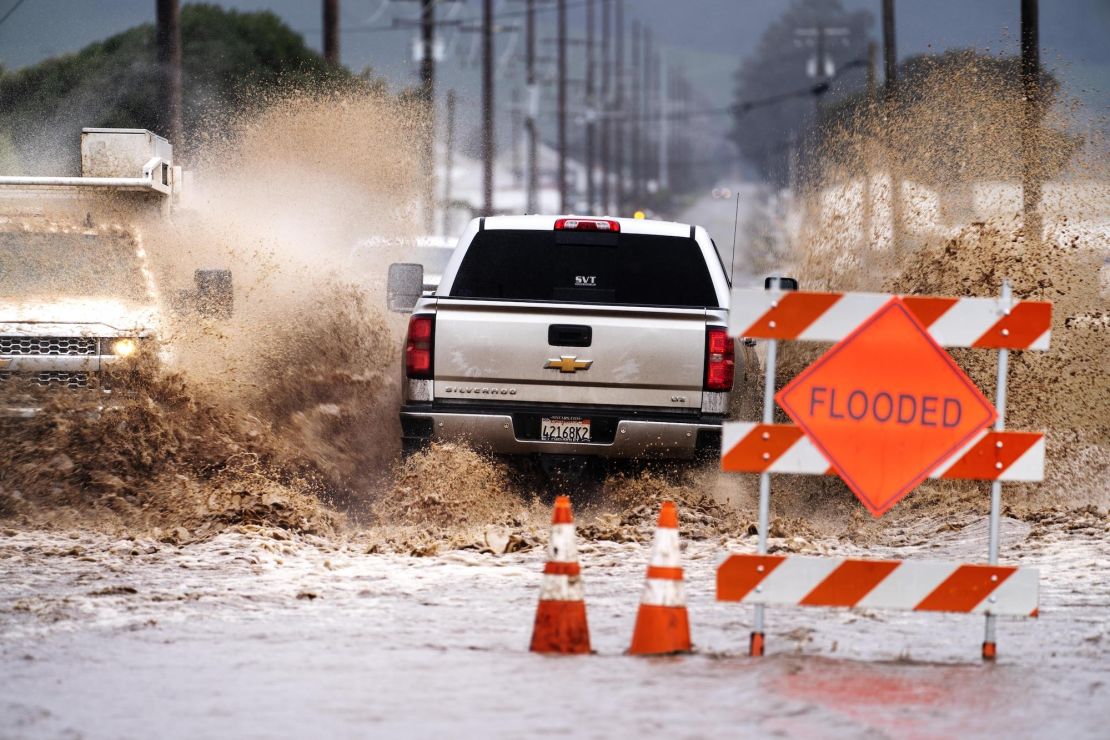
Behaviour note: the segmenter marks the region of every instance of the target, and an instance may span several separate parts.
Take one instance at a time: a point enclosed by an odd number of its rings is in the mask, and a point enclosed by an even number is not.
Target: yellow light
[[[634,219],[641,220],[645,219],[646,215],[643,211],[639,210],[637,210],[634,214]]]
[[[113,354],[119,357],[128,357],[134,354],[137,349],[137,344],[135,340],[130,338],[123,338],[115,341],[112,345]]]

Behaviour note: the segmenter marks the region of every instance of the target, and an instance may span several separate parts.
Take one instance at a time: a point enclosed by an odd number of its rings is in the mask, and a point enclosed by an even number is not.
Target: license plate
[[[546,441],[571,442],[591,442],[591,428],[589,419],[576,419],[561,417],[541,418],[541,440]]]

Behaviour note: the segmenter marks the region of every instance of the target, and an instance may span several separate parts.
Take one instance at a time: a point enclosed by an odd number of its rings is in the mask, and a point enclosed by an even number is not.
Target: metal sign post
[[[1001,496],[1001,481],[995,478],[991,485],[991,497],[989,523],[988,564],[997,565],[999,556]],[[1008,359],[1009,350],[1004,347],[999,349],[995,406],[997,415],[994,427],[996,432],[1004,431],[1007,393]],[[996,614],[988,613],[985,619],[985,635],[982,647],[982,658],[988,660],[993,660],[997,655],[996,634]],[[1002,281],[1001,294],[1002,309],[1005,315],[1010,315],[1012,300],[1011,287],[1007,278]],[[996,443],[998,449],[1004,445],[1001,440]]]
[[[767,347],[767,355],[765,363],[765,383],[763,413],[762,418],[764,425],[773,423],[776,368],[777,356],[777,340],[769,339]],[[767,541],[769,522],[770,472],[762,472],[760,476],[760,482],[758,516],[758,554],[763,555],[767,553]],[[754,609],[753,630],[750,637],[749,654],[754,657],[762,656],[764,652],[764,604],[757,604]],[[771,277],[767,289],[774,291],[779,291],[780,281],[778,277]],[[777,306],[777,300],[773,300],[772,306]]]

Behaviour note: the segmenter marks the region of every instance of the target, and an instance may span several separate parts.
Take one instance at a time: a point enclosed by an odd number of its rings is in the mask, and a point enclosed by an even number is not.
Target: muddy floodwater
[[[755,552],[756,485],[701,470],[643,475],[620,468],[593,492],[572,489],[594,656],[541,656],[527,652],[541,581],[552,480],[450,443],[399,461],[403,316],[384,312],[388,264],[413,260],[424,187],[423,105],[395,104],[381,94],[280,92],[228,117],[226,135],[197,137],[187,198],[168,223],[134,224],[163,297],[178,296],[201,265],[234,271],[234,316],[204,321],[166,307],[166,344],[115,366],[113,404],[71,393],[45,399],[47,411],[0,432],[0,738],[527,737],[989,737],[1110,738],[1110,388],[1105,371],[1110,348],[1110,149],[1087,113],[1059,99],[1035,138],[1048,166],[1035,236],[1021,215],[1027,149],[1020,94],[977,57],[945,57],[890,101],[836,114],[844,127],[802,138],[822,145],[804,156],[793,194],[747,184],[736,202],[704,192],[685,219],[708,227],[728,250],[737,285],[761,285],[764,274],[795,275],[804,289],[966,297],[997,296],[1006,278],[1016,298],[1053,302],[1052,347],[1011,357],[1006,428],[1047,432],[1045,481],[1005,485],[1001,561],[1040,569],[1040,618],[999,620],[997,662],[981,662],[982,616],[820,609],[767,609],[767,657],[746,656],[753,609],[714,601],[715,569],[729,552]],[[836,479],[812,476],[774,484],[771,552],[984,562],[987,550],[985,484],[930,480],[877,523]],[[678,501],[694,653],[647,659],[627,656],[659,501]],[[741,347],[729,419],[759,419],[764,349]],[[956,348],[951,356],[989,398],[994,398],[998,353]],[[820,356],[819,345],[792,341],[779,348],[779,388]],[[85,208],[70,230],[117,229],[114,223],[93,224]],[[13,292],[40,276],[8,270]]]
[[[745,657],[751,609],[714,601],[714,569],[728,551],[754,551],[754,537],[687,542],[684,553],[695,654],[653,659],[626,657],[648,552],[645,544],[601,541],[580,543],[594,656],[550,657],[527,653],[544,556],[540,547],[500,556],[466,549],[427,557],[370,553],[357,537],[326,539],[264,529],[224,533],[208,541],[180,546],[140,540],[115,540],[99,534],[7,530],[0,541],[0,736],[26,738],[478,736],[569,735],[606,738],[636,734],[679,737],[780,735],[849,737],[1032,736],[1105,737],[1110,716],[1109,521],[1098,515],[1034,522],[1004,519],[1004,560],[1041,569],[1040,619],[1000,622],[998,663],[981,664],[982,617],[824,610],[768,609],[768,657]],[[986,527],[978,522],[917,538],[907,529],[905,546],[869,548],[869,555],[982,560]],[[831,540],[771,539],[772,550],[859,555],[856,547]]]

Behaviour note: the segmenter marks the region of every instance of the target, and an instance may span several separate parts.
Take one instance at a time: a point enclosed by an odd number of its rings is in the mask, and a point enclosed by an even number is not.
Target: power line
[[[780,93],[764,98],[734,103],[726,106],[698,109],[666,114],[667,118],[672,120],[680,118],[695,117],[711,117],[721,115],[743,115],[753,110],[783,102],[789,99],[821,94],[828,91],[829,83],[838,76],[853,68],[866,66],[867,60],[854,60],[845,64],[828,80],[789,92]],[[651,113],[641,116],[623,116],[627,120],[657,120],[664,117],[664,113]]]
[[[384,24],[380,25],[346,26],[340,30],[342,34],[353,33],[368,33],[407,30],[391,24]],[[519,10],[515,11],[503,11],[498,13],[498,19],[524,17],[528,14],[526,10]],[[534,13],[539,14],[555,12],[557,8],[553,5],[549,6],[545,5],[536,8]],[[467,23],[478,24],[482,21],[480,17],[465,17],[457,19],[458,23],[466,24]],[[571,9],[585,6],[589,0],[578,0],[574,2],[567,2],[565,8]],[[302,34],[319,33],[321,29],[301,29]],[[20,4],[26,0],[19,0]]]
[[[2,25],[23,3],[27,0],[16,0],[15,4],[0,18],[0,25]]]

